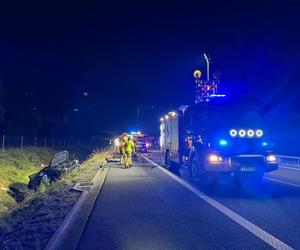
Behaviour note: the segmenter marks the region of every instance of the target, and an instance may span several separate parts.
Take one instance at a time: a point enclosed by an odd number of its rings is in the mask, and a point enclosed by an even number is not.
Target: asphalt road
[[[180,179],[145,160],[134,163],[134,167],[127,170],[123,169],[117,164],[111,165],[106,179],[80,242],[79,249],[270,249],[275,246],[282,249],[288,249],[288,246],[300,250],[300,183],[299,170],[281,168],[276,172],[267,175],[261,187],[236,186],[230,179],[220,181],[217,185],[209,189],[203,188],[199,181],[191,181],[185,171],[181,172]],[[155,162],[160,163],[160,155],[153,153],[145,155]]]

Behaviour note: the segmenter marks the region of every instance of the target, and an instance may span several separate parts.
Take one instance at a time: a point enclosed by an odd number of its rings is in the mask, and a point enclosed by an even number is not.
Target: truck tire
[[[201,171],[201,166],[199,160],[195,157],[194,157],[191,162],[189,169],[190,174],[190,178],[193,180],[199,180],[199,185],[200,183],[201,187],[207,190],[209,190],[214,189],[218,182],[218,176],[212,173],[206,173],[203,171]]]
[[[171,164],[170,153],[167,149],[165,156],[165,165],[168,170],[171,169]]]
[[[190,178],[193,179],[199,178],[199,176],[200,168],[199,163],[196,157],[193,157],[191,163],[190,161],[189,172]]]

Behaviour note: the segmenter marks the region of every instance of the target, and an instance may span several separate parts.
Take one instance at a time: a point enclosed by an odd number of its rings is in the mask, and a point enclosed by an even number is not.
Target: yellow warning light
[[[201,72],[201,71],[197,69],[198,70],[195,70],[193,74],[194,78],[199,79],[200,78],[202,73]]]

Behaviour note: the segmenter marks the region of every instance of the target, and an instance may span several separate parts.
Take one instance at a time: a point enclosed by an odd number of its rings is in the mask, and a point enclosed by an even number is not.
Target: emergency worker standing
[[[125,146],[126,148],[127,137],[125,137],[127,136],[123,137],[121,144],[121,154],[122,152],[121,160],[121,164],[124,165],[126,164],[126,157],[127,159],[126,154]]]
[[[132,153],[136,152],[135,151],[135,146],[134,141],[132,136],[130,136],[127,140],[125,144],[126,159],[125,168],[128,168],[132,166]]]

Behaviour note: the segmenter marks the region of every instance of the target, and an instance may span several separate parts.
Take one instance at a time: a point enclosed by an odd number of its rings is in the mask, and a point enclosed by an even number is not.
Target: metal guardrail
[[[292,166],[296,168],[300,168],[300,157],[293,156],[277,155],[277,156],[279,160],[279,165],[288,166]]]

